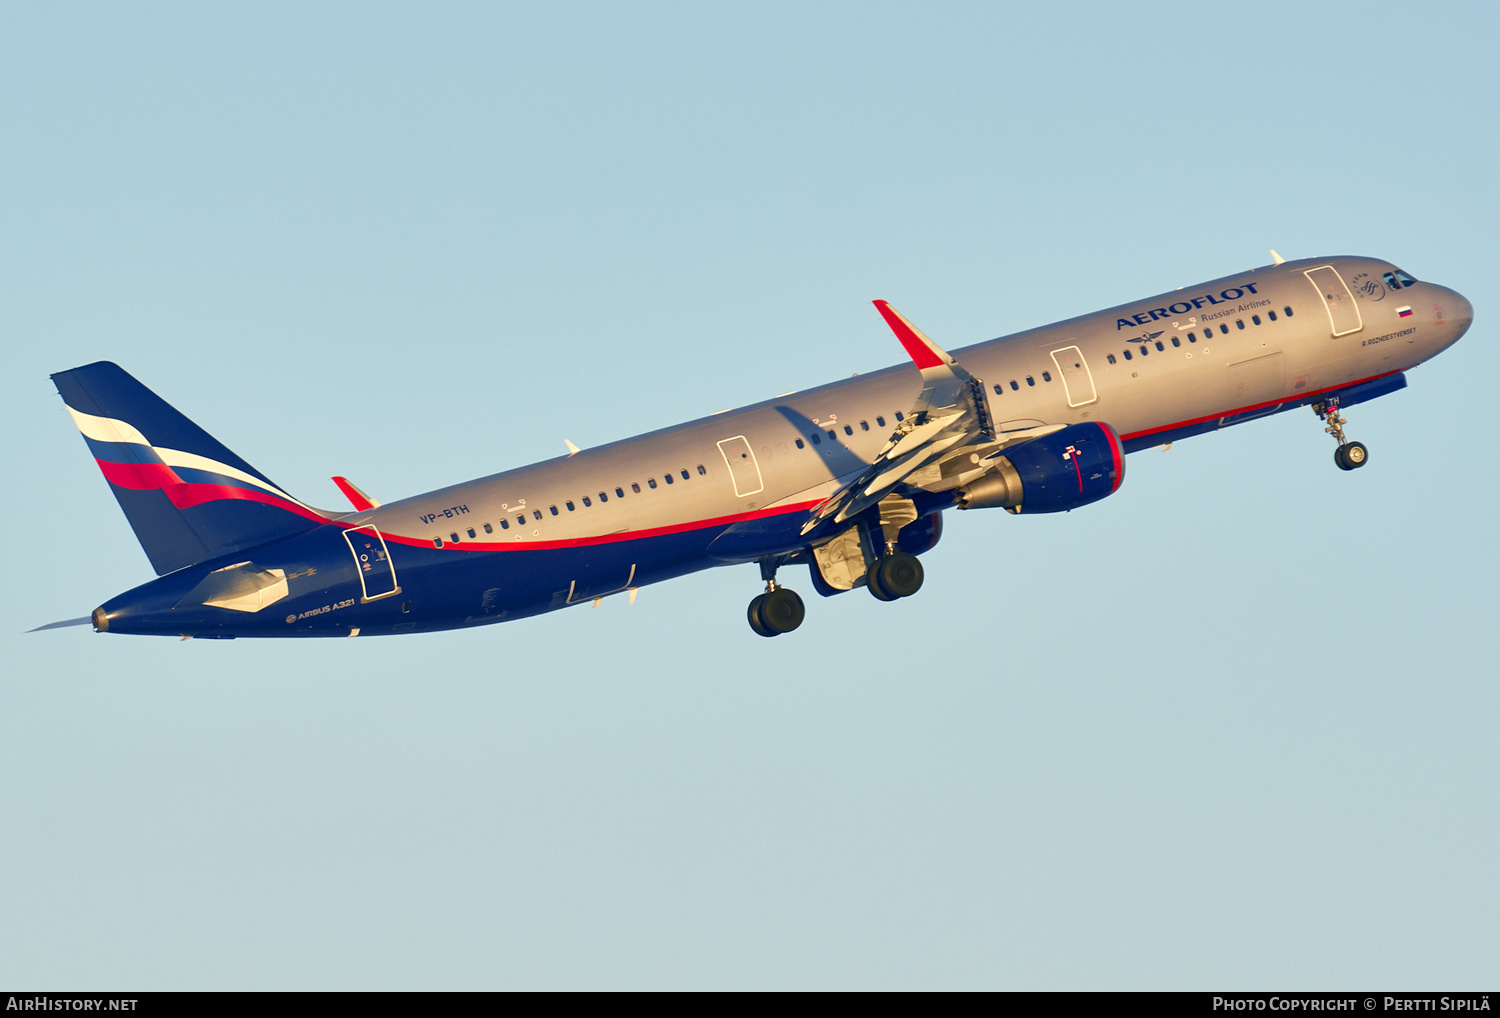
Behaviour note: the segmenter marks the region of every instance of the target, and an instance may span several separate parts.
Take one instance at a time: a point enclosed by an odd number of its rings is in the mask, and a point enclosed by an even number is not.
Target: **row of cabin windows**
[[[517,526],[524,527],[527,522],[527,514],[522,512],[513,517]],[[534,521],[542,521],[545,515],[541,509],[533,509],[531,514]],[[669,472],[661,478],[668,486],[676,483],[673,474]],[[601,504],[609,501],[609,492],[601,491],[596,495]],[[499,520],[500,530],[508,530],[511,524],[509,518],[503,518]],[[615,497],[622,500],[625,496],[625,489],[618,485],[614,490]],[[547,512],[554,517],[561,515],[558,506],[550,505]],[[485,534],[494,534],[494,529],[490,523],[482,523],[482,529]],[[574,501],[569,500],[564,503],[566,510],[573,513],[577,508]],[[591,507],[593,502],[590,496],[583,496],[580,500],[584,507]],[[655,489],[659,486],[654,476],[645,482],[650,489]],[[691,472],[684,468],[679,471],[682,480],[690,480]],[[638,495],[642,490],[640,483],[631,483],[630,490]],[[478,534],[475,528],[469,528],[466,532],[469,539],[476,539]],[[460,537],[456,531],[448,536],[451,543],[460,543]],[[441,548],[445,541],[440,537],[432,539],[434,547]],[[704,465],[700,464],[695,468],[698,475],[706,475],[707,471]]]
[[[1144,357],[1148,355],[1150,345],[1154,345],[1157,351],[1165,351],[1165,344],[1158,340],[1151,344],[1142,343],[1138,348],[1139,356]],[[1191,331],[1185,335],[1189,343],[1196,343],[1199,337],[1197,332]],[[1206,340],[1213,336],[1213,326],[1203,329],[1202,338]],[[1221,323],[1218,327],[1221,334],[1226,335],[1230,333],[1229,323]],[[1252,325],[1258,326],[1262,324],[1262,319],[1259,313],[1251,316]],[[1266,316],[1271,323],[1277,321],[1278,317],[1276,311],[1267,311]],[[1234,324],[1238,330],[1244,330],[1246,326],[1244,319],[1237,319]],[[1173,347],[1181,347],[1180,337],[1173,336],[1169,338]],[[1133,359],[1132,351],[1128,348],[1122,351],[1124,359],[1128,361]],[[1287,318],[1293,317],[1293,309],[1288,306],[1283,308],[1283,312]],[[1106,359],[1110,365],[1118,363],[1115,354],[1109,354]]]
[[[1003,394],[1004,388],[1003,384],[996,383],[993,387],[994,391],[997,395]],[[1008,384],[1013,391],[1018,391],[1020,386],[1017,380],[1011,379]],[[1049,371],[1042,371],[1041,375],[1043,382],[1050,382],[1052,379]],[[1028,386],[1035,386],[1036,382],[1034,376],[1028,375],[1024,380]]]
[[[818,432],[812,432],[807,435],[807,439],[815,446],[821,444],[822,438]],[[825,430],[829,441],[837,441],[839,431],[835,428]],[[875,421],[876,427],[883,429],[886,425],[886,420],[884,416],[876,416]],[[870,431],[870,423],[862,419],[859,423],[860,430],[864,432]],[[854,432],[854,425],[844,425],[843,430],[846,436],[852,436]],[[805,449],[807,444],[801,437],[795,440],[796,449]],[[905,415],[898,410],[894,415],[896,422],[904,421]]]

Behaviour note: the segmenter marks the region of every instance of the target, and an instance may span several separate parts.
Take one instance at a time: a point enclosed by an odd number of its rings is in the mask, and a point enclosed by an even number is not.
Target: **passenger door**
[[[1360,311],[1347,286],[1335,267],[1326,265],[1305,271],[1305,275],[1318,291],[1329,316],[1332,336],[1336,338],[1360,331],[1363,327]]]

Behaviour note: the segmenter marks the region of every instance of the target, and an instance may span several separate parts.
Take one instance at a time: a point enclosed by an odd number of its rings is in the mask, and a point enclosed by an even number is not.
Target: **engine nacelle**
[[[960,509],[1005,508],[1014,513],[1044,513],[1066,511],[1094,502],[1117,491],[1124,477],[1124,450],[1118,435],[1108,424],[1087,422],[1068,426],[1051,434],[1015,446],[996,459],[997,469],[960,489],[958,502]]]
[[[920,518],[900,529],[897,535],[896,543],[898,550],[916,555],[922,554],[934,548],[942,536],[942,517],[940,512],[934,512]]]

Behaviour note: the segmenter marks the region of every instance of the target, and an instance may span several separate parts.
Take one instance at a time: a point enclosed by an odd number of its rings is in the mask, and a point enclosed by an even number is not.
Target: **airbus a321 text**
[[[353,636],[430,632],[519,619],[619,594],[716,565],[757,565],[764,588],[748,605],[750,628],[768,638],[797,629],[805,616],[803,599],[777,581],[788,565],[808,566],[811,587],[825,597],[863,587],[883,602],[912,596],[924,582],[918,556],[938,543],[945,509],[1002,509],[1019,514],[1070,511],[1115,493],[1125,477],[1125,454],[1299,407],[1311,407],[1336,441],[1335,463],[1347,471],[1365,466],[1368,450],[1345,436],[1345,408],[1406,387],[1406,372],[1454,344],[1472,324],[1472,305],[1453,289],[1418,280],[1380,258],[1344,257],[1273,264],[958,350],[950,356],[883,300],[874,304],[910,358],[897,366],[594,448],[382,505],[344,478],[333,478],[352,504],[350,511],[317,510],[286,492],[112,362],[97,362],[51,376],[158,576],[105,602],[86,620],[98,632],[207,638]]]

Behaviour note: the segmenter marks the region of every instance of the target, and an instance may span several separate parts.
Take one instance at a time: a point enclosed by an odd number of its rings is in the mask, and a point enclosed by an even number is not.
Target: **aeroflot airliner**
[[[317,510],[287,493],[112,362],[92,363],[51,377],[158,575],[74,621],[102,632],[208,638],[362,636],[436,631],[507,621],[602,599],[711,566],[757,564],[764,589],[748,604],[749,627],[766,638],[796,630],[805,617],[803,600],[776,579],[784,566],[806,565],[812,588],[826,597],[863,587],[882,602],[911,596],[923,583],[918,556],[939,541],[943,510],[1001,508],[1017,514],[1071,511],[1119,490],[1126,454],[1298,407],[1310,406],[1337,443],[1335,463],[1346,471],[1366,466],[1366,446],[1345,437],[1343,409],[1406,387],[1405,372],[1454,344],[1472,324],[1471,303],[1454,290],[1416,279],[1385,261],[1359,256],[1273,264],[947,353],[883,300],[874,303],[911,362],[595,448],[526,466],[383,505],[338,476],[351,511]]]

